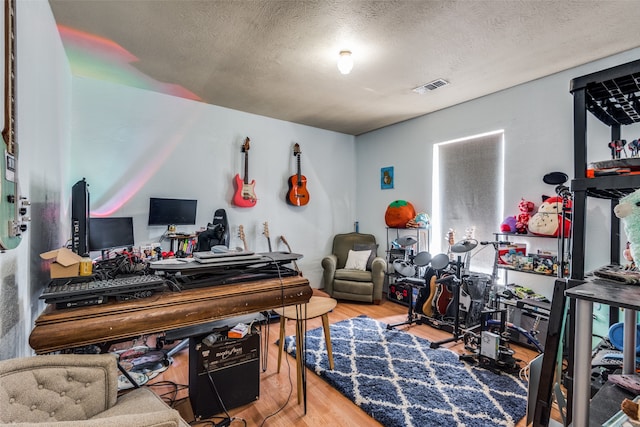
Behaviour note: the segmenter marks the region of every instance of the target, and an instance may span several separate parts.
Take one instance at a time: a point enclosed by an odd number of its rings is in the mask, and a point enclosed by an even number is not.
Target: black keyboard
[[[86,304],[74,304],[78,305],[98,304],[104,302],[108,296],[112,296],[123,297],[124,299],[131,298],[149,296],[155,291],[164,288],[165,282],[161,276],[153,275],[134,275],[136,276],[119,277],[111,279],[95,280],[82,282],[72,281],[72,280],[62,283],[58,281],[49,284],[40,297],[40,299],[44,299],[46,303],[56,304],[77,301],[86,301]]]

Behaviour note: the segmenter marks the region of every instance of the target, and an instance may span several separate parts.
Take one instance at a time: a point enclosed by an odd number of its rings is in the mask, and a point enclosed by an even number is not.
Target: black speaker
[[[232,409],[259,399],[260,345],[260,336],[257,330],[253,329],[251,333],[240,339],[228,339],[226,335],[216,334],[205,335],[190,338],[189,367],[189,394],[194,415],[196,420],[213,416],[224,412],[217,395],[219,395],[226,410]]]

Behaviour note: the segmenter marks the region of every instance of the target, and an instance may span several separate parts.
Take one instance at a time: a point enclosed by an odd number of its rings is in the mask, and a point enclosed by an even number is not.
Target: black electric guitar
[[[5,117],[2,135],[5,145],[1,174],[0,217],[0,249],[5,250],[16,248],[20,244],[22,232],[26,231],[27,227],[26,223],[29,219],[26,215],[29,201],[19,196],[17,168],[18,147],[16,141],[16,14],[16,0],[5,0],[5,108]]]

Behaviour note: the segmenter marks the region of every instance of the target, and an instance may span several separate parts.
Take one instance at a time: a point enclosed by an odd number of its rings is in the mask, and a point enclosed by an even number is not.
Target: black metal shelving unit
[[[586,206],[588,197],[609,199],[611,204],[610,227],[611,231],[610,246],[610,263],[620,264],[620,221],[613,213],[613,208],[619,203],[619,199],[640,188],[640,175],[614,175],[589,177],[587,173],[587,111],[610,129],[611,141],[622,139],[621,127],[640,122],[640,59],[631,62],[573,79],[570,85],[570,91],[573,95],[574,155],[574,178],[571,182],[571,189],[573,193],[573,223],[570,279],[563,284],[569,289],[582,283],[585,278],[585,267],[584,260],[587,210]],[[565,382],[568,392],[567,425],[572,419],[573,381],[571,377],[573,370],[573,338],[575,334],[574,320],[570,314],[567,331],[568,357],[568,376]],[[610,322],[618,322],[618,310],[614,306],[610,310]],[[541,378],[541,388],[547,390],[552,388],[546,383],[554,378]],[[575,313],[575,301],[571,300],[569,313]]]

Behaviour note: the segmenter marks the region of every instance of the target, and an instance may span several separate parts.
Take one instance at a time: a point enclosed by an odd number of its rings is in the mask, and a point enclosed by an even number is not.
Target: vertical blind
[[[439,235],[446,238],[449,229],[453,229],[455,233],[454,241],[459,243],[465,236],[465,231],[471,227],[475,228],[474,238],[479,241],[495,239],[493,233],[498,232],[503,209],[503,133],[499,132],[454,142],[438,144],[437,165],[438,174],[434,186],[438,185],[439,203]],[[480,245],[471,252],[471,271],[491,272],[494,260],[494,253],[493,245],[489,245],[483,250]],[[443,242],[443,247],[448,247]]]

